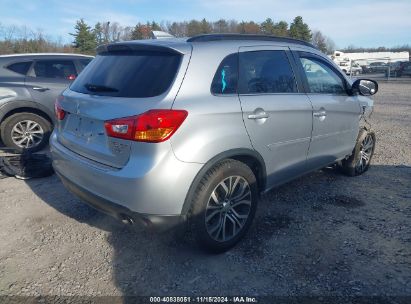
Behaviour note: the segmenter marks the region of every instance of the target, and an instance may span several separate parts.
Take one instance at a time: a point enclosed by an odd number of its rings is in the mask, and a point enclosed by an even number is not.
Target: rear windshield
[[[116,51],[101,53],[92,60],[73,83],[69,89],[77,92],[96,95],[137,98],[152,97],[160,95],[167,91],[176,76],[181,60],[182,55],[172,53],[153,51]]]

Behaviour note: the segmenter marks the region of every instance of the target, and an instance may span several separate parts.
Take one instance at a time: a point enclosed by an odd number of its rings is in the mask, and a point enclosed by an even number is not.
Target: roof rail
[[[202,34],[204,35],[199,35],[191,37],[192,38],[187,39],[187,42],[203,42],[216,41],[239,40],[254,40],[265,41],[282,42],[299,44],[317,49],[314,45],[308,42],[302,40],[286,37],[281,37],[268,35],[250,34]]]

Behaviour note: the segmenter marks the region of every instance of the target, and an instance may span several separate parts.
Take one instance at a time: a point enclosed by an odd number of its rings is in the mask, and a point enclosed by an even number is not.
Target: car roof
[[[187,42],[200,42],[223,41],[255,41],[262,42],[260,41],[268,42],[266,41],[273,42],[288,43],[297,44],[309,47],[316,48],[315,46],[308,42],[301,40],[293,38],[287,37],[282,37],[270,35],[252,34],[234,34],[228,33],[230,34],[210,34],[198,35],[187,39]]]
[[[174,50],[180,53],[186,53],[190,51],[193,44],[197,47],[206,46],[210,46],[210,44],[225,44],[233,47],[250,46],[258,46],[262,44],[267,45],[287,45],[318,50],[315,46],[308,42],[287,37],[281,37],[265,35],[233,34],[208,34],[204,35],[200,35],[189,38],[171,38],[157,39],[137,40],[125,41],[103,45],[97,48],[98,53],[123,47],[129,47],[133,49],[143,49],[160,50],[165,48]]]
[[[81,58],[93,58],[93,56],[80,54],[68,53],[24,53],[20,54],[12,54],[0,55],[0,59],[5,58],[16,58],[33,59],[47,57],[54,57]]]

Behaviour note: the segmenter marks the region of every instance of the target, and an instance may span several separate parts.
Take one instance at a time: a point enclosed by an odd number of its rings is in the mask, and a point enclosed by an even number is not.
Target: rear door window
[[[22,75],[26,75],[28,71],[31,66],[32,62],[30,61],[28,61],[24,62],[19,62],[8,65],[7,68],[8,69],[14,72]]]
[[[100,53],[87,67],[79,76],[71,86],[70,89],[74,91],[87,94],[112,96],[119,97],[141,98],[158,96],[166,92],[174,80],[181,62],[182,55],[176,53],[157,51],[138,51],[127,50]]]
[[[211,86],[211,90],[212,94],[222,95],[229,94],[237,94],[238,70],[238,53],[232,54],[225,57],[219,66],[214,76],[213,81]]]
[[[286,52],[281,50],[270,51],[253,51],[240,53],[239,86],[239,94],[259,94],[282,93],[293,93],[297,92],[297,84],[289,61]]]
[[[36,77],[60,79],[74,79],[77,75],[77,73],[73,61],[69,60],[40,60],[35,62],[34,69],[34,76]]]

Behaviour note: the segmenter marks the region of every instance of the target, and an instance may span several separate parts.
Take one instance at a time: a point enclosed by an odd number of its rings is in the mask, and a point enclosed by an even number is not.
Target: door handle
[[[256,114],[252,114],[248,115],[248,119],[259,119],[268,118],[269,116],[269,114],[265,112],[263,112]]]
[[[31,89],[42,92],[49,90],[49,88],[39,87],[34,87]]]

